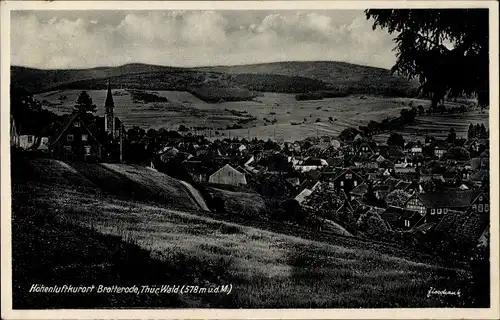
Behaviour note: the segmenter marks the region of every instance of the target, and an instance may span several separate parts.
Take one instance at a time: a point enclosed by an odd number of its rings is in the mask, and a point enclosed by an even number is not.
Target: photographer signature
[[[431,297],[432,295],[449,296],[456,296],[460,297],[461,295],[461,294],[460,290],[456,291],[452,291],[444,289],[443,290],[439,290],[435,288],[431,287],[428,292],[427,295],[427,297]]]

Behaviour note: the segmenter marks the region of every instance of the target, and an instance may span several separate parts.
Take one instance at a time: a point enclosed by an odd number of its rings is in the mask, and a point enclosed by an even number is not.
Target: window
[[[473,206],[472,204],[472,208],[475,212],[477,210],[477,206],[475,203]]]
[[[409,220],[405,220],[405,227],[410,227],[410,221]]]
[[[340,186],[344,186],[344,181],[340,181]]]
[[[80,127],[80,122],[76,121],[75,123],[74,121],[74,127]]]
[[[88,135],[86,134],[82,134],[82,141],[88,141]]]
[[[489,212],[489,204],[485,204],[484,209],[485,212]]]
[[[67,137],[67,141],[73,141],[74,139],[74,138],[73,134],[68,134]]]
[[[89,146],[85,146],[84,149],[85,149],[85,153],[86,155],[90,155],[91,147]]]
[[[29,144],[33,143],[33,136],[29,135],[27,138],[28,138],[28,143],[31,143]]]
[[[445,208],[444,210],[444,214],[447,214],[448,212],[448,208]]]
[[[483,196],[480,196],[479,199],[479,201],[483,201]]]
[[[347,175],[346,173],[346,179],[352,179],[352,174],[348,173]]]
[[[483,212],[483,205],[481,204],[478,205],[478,210],[479,212]]]
[[[431,209],[431,215],[434,215],[435,213],[435,209]]]
[[[354,181],[354,186],[357,186],[357,181]]]
[[[437,209],[437,214],[440,215],[442,213],[442,209]]]

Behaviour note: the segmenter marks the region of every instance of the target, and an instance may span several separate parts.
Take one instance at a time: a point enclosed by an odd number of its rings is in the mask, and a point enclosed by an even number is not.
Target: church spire
[[[112,95],[111,86],[111,82],[109,77],[108,81],[107,96],[105,102],[105,107],[114,107],[114,103]]]
[[[114,103],[112,95],[110,78],[109,80],[108,78],[108,85],[107,96],[105,102],[105,132],[113,138],[115,138],[115,126],[114,107]]]

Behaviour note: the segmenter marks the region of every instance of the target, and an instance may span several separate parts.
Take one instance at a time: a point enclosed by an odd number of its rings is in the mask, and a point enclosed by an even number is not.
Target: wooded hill
[[[199,88],[209,87],[246,89],[252,91],[260,91],[290,93],[304,93],[320,91],[328,91],[349,94],[367,94],[391,96],[415,96],[417,84],[402,77],[391,75],[389,70],[334,61],[313,61],[309,62],[281,62],[249,65],[188,68],[182,68],[140,64],[129,64],[117,67],[102,67],[86,69],[44,70],[15,66],[11,66],[11,84],[20,86],[33,93],[70,89],[105,89],[107,77],[118,87],[133,89],[195,91]]]

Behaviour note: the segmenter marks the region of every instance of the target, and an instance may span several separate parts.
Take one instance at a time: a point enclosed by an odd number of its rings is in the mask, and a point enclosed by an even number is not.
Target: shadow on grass
[[[137,286],[140,291],[142,285],[189,285],[208,286],[228,284],[231,278],[229,270],[233,260],[227,258],[211,259],[193,256],[179,252],[152,252],[145,250],[134,244],[134,239],[128,239],[131,243],[123,241],[122,237],[99,234],[93,229],[62,223],[54,218],[47,209],[28,203],[13,195],[12,241],[13,285],[13,309],[96,308],[169,308],[202,307],[232,305],[232,296],[224,294],[200,295],[159,294],[147,293],[138,294],[132,293],[82,293],[41,293],[29,292],[33,284],[48,286],[58,285],[87,286],[97,285],[126,287]]]

